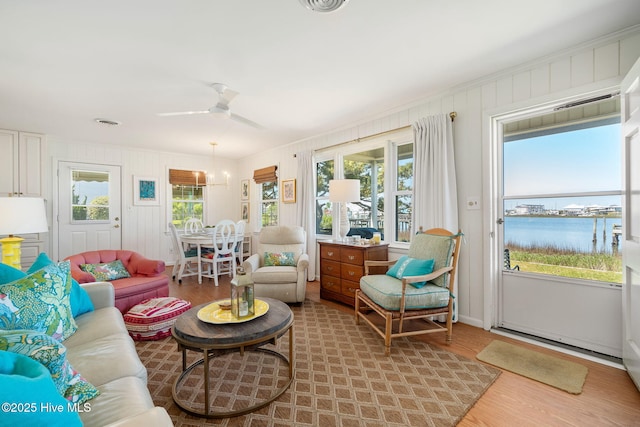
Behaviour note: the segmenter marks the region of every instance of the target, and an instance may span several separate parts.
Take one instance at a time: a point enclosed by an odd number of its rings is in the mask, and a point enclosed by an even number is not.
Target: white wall
[[[317,149],[409,125],[421,117],[439,113],[457,112],[454,128],[455,149],[460,211],[459,223],[465,234],[465,244],[462,249],[459,265],[458,302],[460,321],[482,327],[485,314],[484,278],[488,265],[488,231],[491,227],[488,211],[488,188],[489,166],[483,158],[487,159],[488,127],[487,112],[513,110],[533,106],[553,98],[562,98],[616,85],[640,55],[640,26],[522,65],[458,87],[448,88],[417,103],[334,132],[247,157],[238,163],[239,178],[249,178],[255,169],[275,164],[279,165],[280,179],[298,178],[297,162],[293,154],[300,151]],[[295,224],[296,204],[281,204],[280,224]],[[465,202],[468,196],[478,196],[482,202],[482,210],[465,210]],[[252,188],[252,219],[256,218],[255,188]]]
[[[150,258],[164,260],[168,263],[173,263],[173,256],[170,252],[170,241],[167,233],[167,223],[170,212],[167,198],[170,192],[168,185],[168,172],[169,168],[180,169],[205,170],[221,177],[223,167],[214,170],[213,157],[188,155],[129,148],[125,146],[105,145],[62,140],[56,136],[48,135],[48,150],[47,161],[52,171],[52,179],[46,184],[44,197],[50,200],[53,196],[53,185],[57,183],[55,169],[58,161],[67,161],[119,165],[122,171],[122,248],[139,252]],[[208,206],[206,224],[214,224],[222,219],[240,220],[239,188],[240,184],[236,170],[237,161],[216,157],[215,165],[222,165],[231,175],[228,187],[221,186],[209,187],[206,194]],[[133,179],[135,175],[158,178],[161,199],[160,206],[133,206]],[[55,239],[49,238],[48,254],[56,253],[53,247]],[[50,210],[53,203],[49,203]]]

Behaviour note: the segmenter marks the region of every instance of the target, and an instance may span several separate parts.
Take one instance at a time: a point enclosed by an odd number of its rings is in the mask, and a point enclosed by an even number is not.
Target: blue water
[[[594,218],[590,217],[547,217],[505,216],[504,221],[504,240],[506,245],[510,242],[525,245],[551,245],[587,253],[595,250],[607,252],[612,252],[612,229],[614,224],[621,225],[621,218],[606,218],[606,230],[603,218],[597,218],[596,244],[592,243]],[[620,253],[622,249],[621,241],[617,249]],[[606,231],[606,237],[603,237],[603,230]]]

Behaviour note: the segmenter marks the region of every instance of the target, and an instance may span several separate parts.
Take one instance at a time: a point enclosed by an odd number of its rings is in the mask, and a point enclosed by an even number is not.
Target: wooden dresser
[[[338,301],[354,306],[355,291],[359,288],[359,282],[364,273],[364,260],[388,260],[388,244],[368,245],[354,245],[331,241],[320,241],[320,298]],[[370,274],[383,274],[387,271],[385,267],[375,267],[370,270]]]

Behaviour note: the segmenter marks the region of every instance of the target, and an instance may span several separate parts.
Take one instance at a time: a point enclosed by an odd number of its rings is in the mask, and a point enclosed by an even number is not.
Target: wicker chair
[[[453,299],[455,276],[459,253],[461,233],[455,234],[445,229],[435,228],[416,234],[412,239],[408,255],[396,261],[365,261],[365,274],[360,281],[360,289],[356,291],[355,302],[355,320],[358,325],[361,319],[368,323],[385,340],[385,355],[389,355],[392,338],[439,332],[446,332],[446,339],[449,343],[452,337]],[[369,266],[395,266],[384,275],[369,275]],[[446,327],[434,321],[432,317],[446,315]],[[382,317],[385,323],[375,322],[374,313]],[[420,319],[420,322],[412,322],[409,328],[405,321]]]

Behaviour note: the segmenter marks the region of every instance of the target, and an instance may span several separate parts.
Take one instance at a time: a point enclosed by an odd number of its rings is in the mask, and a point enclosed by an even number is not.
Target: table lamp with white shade
[[[24,239],[16,235],[21,234],[48,232],[48,227],[44,199],[40,198],[24,197],[0,197],[0,235],[9,235],[7,237],[0,239],[2,250],[2,262],[21,270],[21,243]]]
[[[360,181],[356,179],[343,179],[339,180],[329,180],[329,201],[340,204],[340,221],[339,234],[342,241],[345,241],[347,233],[348,233],[350,228],[347,215],[347,202],[355,202],[360,200]]]

